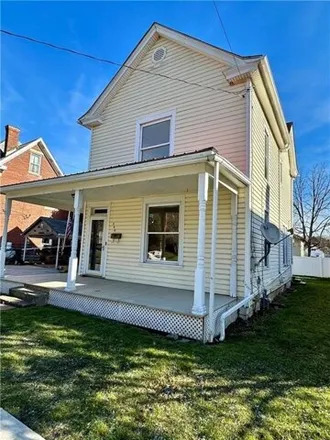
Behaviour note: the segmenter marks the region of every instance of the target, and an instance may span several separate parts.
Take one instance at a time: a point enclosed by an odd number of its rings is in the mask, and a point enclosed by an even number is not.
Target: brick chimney
[[[13,126],[7,125],[5,127],[5,146],[4,151],[5,155],[11,150],[14,148],[18,147],[19,141],[19,139],[20,129],[17,128]]]

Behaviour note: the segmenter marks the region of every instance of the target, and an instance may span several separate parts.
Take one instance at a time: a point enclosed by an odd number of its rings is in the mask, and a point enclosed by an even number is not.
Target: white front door
[[[101,276],[105,276],[105,263],[107,240],[106,233],[107,235],[107,216],[93,215],[90,217],[89,232],[89,239],[87,257],[87,273],[93,275]]]

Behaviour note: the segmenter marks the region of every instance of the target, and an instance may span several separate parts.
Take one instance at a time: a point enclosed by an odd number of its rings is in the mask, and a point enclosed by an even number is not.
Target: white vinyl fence
[[[310,276],[325,278],[330,277],[330,258],[310,257],[303,257],[293,256],[293,275]]]

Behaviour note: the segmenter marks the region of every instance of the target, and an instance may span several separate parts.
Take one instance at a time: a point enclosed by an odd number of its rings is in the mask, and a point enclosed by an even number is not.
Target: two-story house
[[[43,139],[41,138],[22,143],[20,141],[20,129],[10,125],[5,126],[5,138],[0,144],[0,186],[16,184],[21,182],[34,181],[56,177],[64,175]],[[11,214],[8,226],[7,241],[12,243],[14,247],[19,248],[23,247],[24,239],[23,231],[41,216],[47,217],[64,218],[64,213],[59,212],[48,205],[42,206],[20,201],[13,201]],[[0,194],[0,234],[2,234],[4,222],[5,197]],[[37,246],[41,245],[41,239],[35,239],[30,242]]]
[[[248,316],[253,307],[253,300],[263,295],[269,296],[284,288],[291,281],[291,246],[288,239],[270,249],[260,230],[260,226],[266,219],[278,226],[284,237],[292,224],[292,182],[297,173],[292,123],[286,124],[267,58],[261,55],[239,56],[156,23],[150,28],[88,111],[78,121],[92,132],[88,171],[42,181],[5,187],[1,191],[7,195],[7,218],[9,214],[11,200],[21,200],[73,210],[75,220],[83,210],[84,220],[79,265],[77,251],[78,221],[74,222],[71,259],[65,290],[49,290],[50,303],[150,328],[203,340],[212,340],[215,335],[224,335],[224,327],[240,313]],[[114,281],[101,296],[96,287],[87,294],[79,289],[84,280],[76,274],[101,278]]]

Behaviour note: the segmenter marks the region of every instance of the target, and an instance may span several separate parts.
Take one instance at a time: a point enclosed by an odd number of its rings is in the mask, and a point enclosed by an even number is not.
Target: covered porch
[[[143,284],[81,276],[77,277],[75,291],[70,293],[66,292],[66,274],[60,273],[54,269],[35,266],[25,266],[7,266],[6,271],[6,279],[1,281],[1,289],[3,293],[9,293],[9,288],[21,286],[32,287],[49,294],[48,304],[61,307],[144,327],[162,332],[171,333],[197,340],[206,341],[209,322],[208,312],[203,316],[198,317],[191,312],[191,306],[193,301],[194,291],[154,286]],[[214,302],[214,320],[235,303],[238,299],[225,295],[215,295]],[[209,309],[209,294],[206,292],[206,305]]]
[[[250,183],[245,175],[211,149],[155,160],[118,166],[41,181],[5,187],[1,190],[6,196],[6,219],[9,220],[11,200],[20,200],[73,211],[73,226],[71,255],[67,274],[53,274],[50,280],[35,281],[31,284],[49,289],[50,304],[97,314],[95,308],[109,308],[109,302],[114,302],[113,311],[107,317],[152,328],[155,318],[147,318],[161,312],[161,322],[170,321],[164,314],[175,314],[175,319],[198,321],[203,336],[194,339],[204,339],[204,326],[208,327],[211,339],[214,332],[214,313],[236,300],[238,289],[238,261],[238,236],[242,239],[243,246],[249,246],[244,240],[245,190]],[[149,206],[176,206],[176,225],[173,232],[163,232],[177,237],[170,251],[148,249],[148,230]],[[81,249],[78,256],[78,239],[80,213],[84,213],[84,220]],[[91,254],[93,226],[99,227],[94,237],[101,237],[97,246]],[[127,308],[132,320],[121,319]],[[2,252],[1,277],[5,276]],[[80,275],[98,275],[100,278],[89,278]],[[245,282],[240,281],[241,290]],[[177,333],[186,335],[185,330]],[[92,257],[93,267],[89,264]]]

